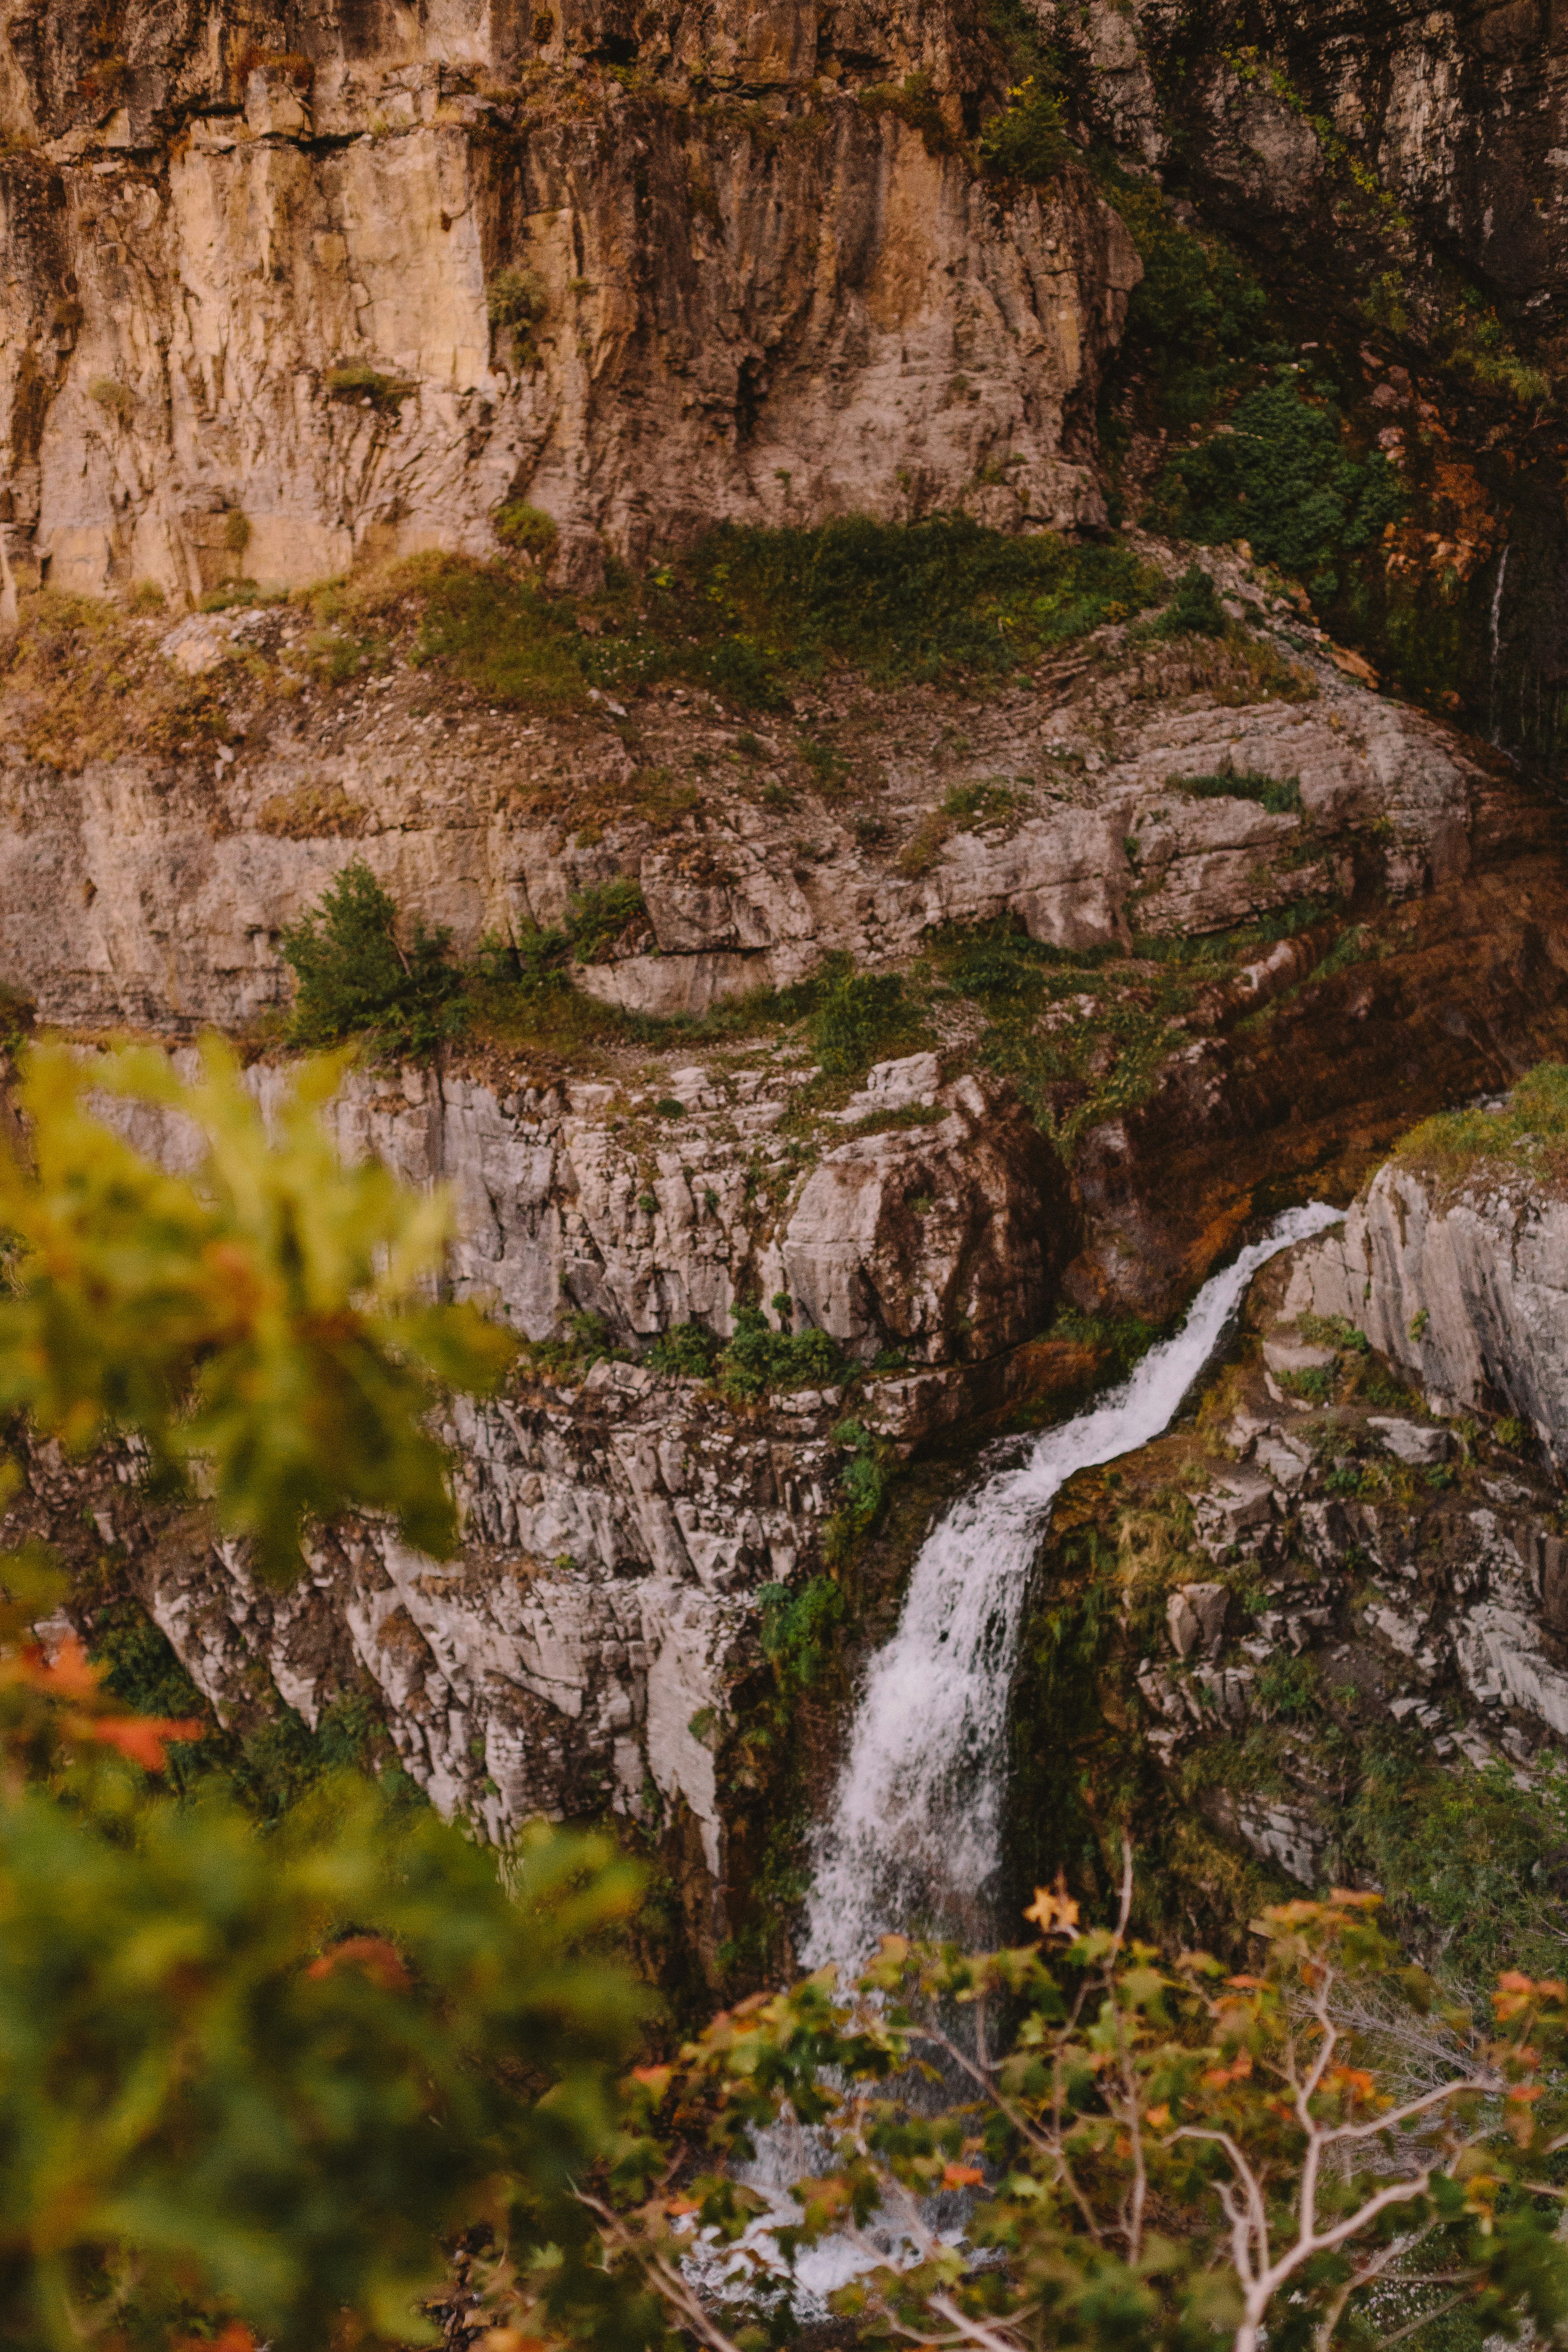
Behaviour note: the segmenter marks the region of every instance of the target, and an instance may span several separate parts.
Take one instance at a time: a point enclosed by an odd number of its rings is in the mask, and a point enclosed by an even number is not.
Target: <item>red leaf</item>
[[[305,1973],[312,1979],[322,1979],[336,1970],[340,1964],[360,1965],[385,1990],[405,1990],[412,1980],[395,1948],[384,1938],[363,1936],[346,1938],[310,1964]]]
[[[162,1772],[166,1767],[165,1747],[168,1743],[193,1741],[205,1736],[206,1727],[198,1718],[162,1719],[135,1717],[113,1717],[69,1727],[115,1748],[150,1772]]]

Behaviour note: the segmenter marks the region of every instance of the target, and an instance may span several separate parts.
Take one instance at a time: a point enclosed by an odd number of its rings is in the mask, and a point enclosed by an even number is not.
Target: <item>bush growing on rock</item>
[[[426,1058],[460,1029],[467,1010],[461,974],[451,959],[449,929],[428,930],[417,917],[405,943],[397,906],[363,860],[354,860],[342,870],[317,904],[282,934],[282,954],[296,976],[297,994],[288,1030],[289,1043],[313,1048],[363,1035],[380,1054]]]
[[[1195,562],[1181,576],[1170,602],[1153,626],[1154,633],[1163,636],[1196,635],[1211,637],[1224,636],[1228,621],[1210,574]]]
[[[1331,402],[1305,397],[1293,373],[1245,396],[1230,415],[1228,430],[1174,457],[1160,483],[1160,500],[1176,530],[1208,544],[1247,538],[1257,557],[1304,580],[1317,600],[1332,599],[1345,557],[1368,547],[1384,525],[1403,514],[1407,498],[1397,476],[1380,452],[1358,460],[1343,447],[1340,414]]]

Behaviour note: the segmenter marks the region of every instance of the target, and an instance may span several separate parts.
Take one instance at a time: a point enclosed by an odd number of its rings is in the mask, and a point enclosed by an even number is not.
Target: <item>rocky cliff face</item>
[[[1514,1422],[1469,1413],[1407,1377],[1411,1346],[1373,1353],[1367,1335],[1387,1328],[1385,1278],[1351,1313],[1332,1304],[1335,1276],[1357,1254],[1355,1218],[1344,1230],[1271,1267],[1255,1284],[1237,1354],[1184,1427],[1066,1492],[1039,1565],[1041,1607],[1016,1696],[1014,1817],[1019,1884],[1058,1857],[1083,1853],[1110,1789],[1128,1794],[1152,1877],[1175,1920],[1226,1935],[1241,1927],[1265,1872],[1307,1887],[1350,1879],[1378,1885],[1430,1951],[1456,1939],[1457,1962],[1534,1916],[1535,1890],[1516,1885],[1517,1916],[1489,1927],[1454,1910],[1457,1890],[1486,1869],[1530,1874],[1544,1831],[1530,1810],[1568,1731],[1568,1571],[1556,1479]],[[1446,1290],[1451,1345],[1461,1327],[1478,1353],[1496,1305],[1469,1285]],[[1380,1177],[1360,1230],[1402,1195]],[[1447,1794],[1447,1772],[1459,1772],[1465,1794]],[[1499,1838],[1491,1864],[1474,1846]]]
[[[1526,1173],[1483,1170],[1456,1193],[1418,1162],[1385,1166],[1365,1197],[1353,1203],[1342,1234],[1299,1261],[1287,1307],[1355,1320],[1378,1349],[1410,1373],[1449,1412],[1475,1406],[1504,1411],[1529,1427],[1559,1469],[1568,1458],[1568,1326],[1563,1293],[1568,1282],[1568,1205]]]
[[[1139,268],[1127,232],[1079,172],[1049,194],[989,192],[949,134],[998,82],[1000,58],[973,9],[696,11],[654,25],[609,8],[233,12],[127,6],[98,17],[12,6],[4,19],[5,342],[0,363],[10,581],[93,593],[147,579],[183,597],[239,574],[284,586],[344,571],[358,560],[434,546],[492,552],[491,516],[508,500],[527,499],[559,525],[558,577],[579,584],[601,574],[605,545],[637,558],[723,519],[799,524],[853,509],[894,518],[969,500],[986,520],[1060,526],[1103,518],[1089,426],[1100,369]],[[936,90],[918,128],[889,101],[912,72]]]

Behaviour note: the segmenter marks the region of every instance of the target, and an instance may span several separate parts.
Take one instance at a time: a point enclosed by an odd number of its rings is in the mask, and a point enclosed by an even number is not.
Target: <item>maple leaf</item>
[[[1044,1934],[1071,1932],[1078,1927],[1079,1916],[1079,1904],[1067,1895],[1062,1882],[1058,1880],[1057,1890],[1037,1887],[1034,1904],[1026,1909],[1023,1915],[1026,1919],[1037,1924]]]

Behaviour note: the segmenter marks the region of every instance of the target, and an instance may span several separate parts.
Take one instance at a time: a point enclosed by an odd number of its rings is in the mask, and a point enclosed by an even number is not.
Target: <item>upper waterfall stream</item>
[[[997,1472],[956,1502],[930,1534],[914,1563],[897,1632],[871,1663],[835,1796],[816,1833],[803,1957],[807,1967],[862,1961],[885,1931],[928,1927],[969,1938],[984,1937],[1002,1855],[1005,1713],[1029,1570],[1058,1491],[1078,1470],[1109,1462],[1150,1442],[1168,1426],[1208,1360],[1256,1270],[1282,1249],[1337,1222],[1343,1213],[1317,1203],[1284,1212],[1263,1236],[1202,1286],[1177,1332],[1151,1349],[1128,1380],[1085,1412],[1040,1435],[1025,1462]]]

